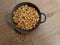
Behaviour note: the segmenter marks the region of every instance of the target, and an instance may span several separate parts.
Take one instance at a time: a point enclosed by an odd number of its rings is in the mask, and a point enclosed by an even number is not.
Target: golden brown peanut
[[[15,23],[17,23],[16,27],[27,30],[29,30],[33,28],[34,28],[37,23],[39,19],[39,17],[38,13],[35,9],[35,8],[27,6],[29,5],[24,5],[20,7],[15,11],[14,10],[13,16],[14,14],[13,19]]]

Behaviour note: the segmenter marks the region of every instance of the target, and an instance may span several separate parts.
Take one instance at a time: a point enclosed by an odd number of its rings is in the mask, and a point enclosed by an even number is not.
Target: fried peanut
[[[31,7],[27,5],[23,5],[20,7],[15,11],[14,10],[13,16],[14,14],[13,19],[16,24],[17,24],[16,27],[27,30],[29,30],[35,27],[36,23],[37,24],[39,20],[39,15],[35,8]]]

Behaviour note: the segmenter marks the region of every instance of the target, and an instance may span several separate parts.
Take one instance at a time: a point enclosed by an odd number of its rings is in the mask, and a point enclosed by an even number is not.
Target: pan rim
[[[36,27],[37,29],[41,21],[41,13],[39,9],[35,4],[28,2],[22,2],[18,4],[13,8],[12,13],[12,25],[16,31],[23,33],[27,33],[32,31],[36,29]],[[17,5],[24,5],[22,4],[27,4],[28,5],[29,4],[33,6],[35,6],[33,7],[37,9],[35,10],[37,10],[40,17],[39,16],[39,21],[35,28],[34,28],[30,30],[24,30],[19,28],[19,30],[15,25],[15,24],[13,20],[13,13],[17,8],[15,7],[20,7]]]

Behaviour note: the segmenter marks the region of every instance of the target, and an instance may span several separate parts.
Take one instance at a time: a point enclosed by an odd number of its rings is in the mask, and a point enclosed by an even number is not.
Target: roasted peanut
[[[31,7],[27,5],[24,5],[20,7],[15,11],[14,10],[13,16],[14,14],[13,19],[15,23],[17,23],[16,27],[27,30],[29,30],[35,27],[35,26],[38,22],[39,18],[39,15],[35,8]]]

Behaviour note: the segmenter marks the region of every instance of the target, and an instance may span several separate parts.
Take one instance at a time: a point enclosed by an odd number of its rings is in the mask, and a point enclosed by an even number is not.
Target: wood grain
[[[6,1],[4,0],[0,0],[0,45],[60,45],[60,0],[22,0],[24,1],[20,0],[6,0]],[[24,2],[25,1],[30,2],[35,4],[41,11],[42,12],[44,12],[46,14],[47,18],[46,22],[41,24],[40,25],[38,28],[29,34],[31,38],[29,38],[33,40],[27,40],[29,41],[22,43],[24,44],[18,43],[16,40],[15,43],[12,43],[12,40],[11,42],[9,38],[11,34],[9,33],[12,31],[14,31],[13,27],[9,24],[7,23],[4,17],[6,17],[4,16],[13,10],[11,9],[15,8],[13,7],[19,3]]]

